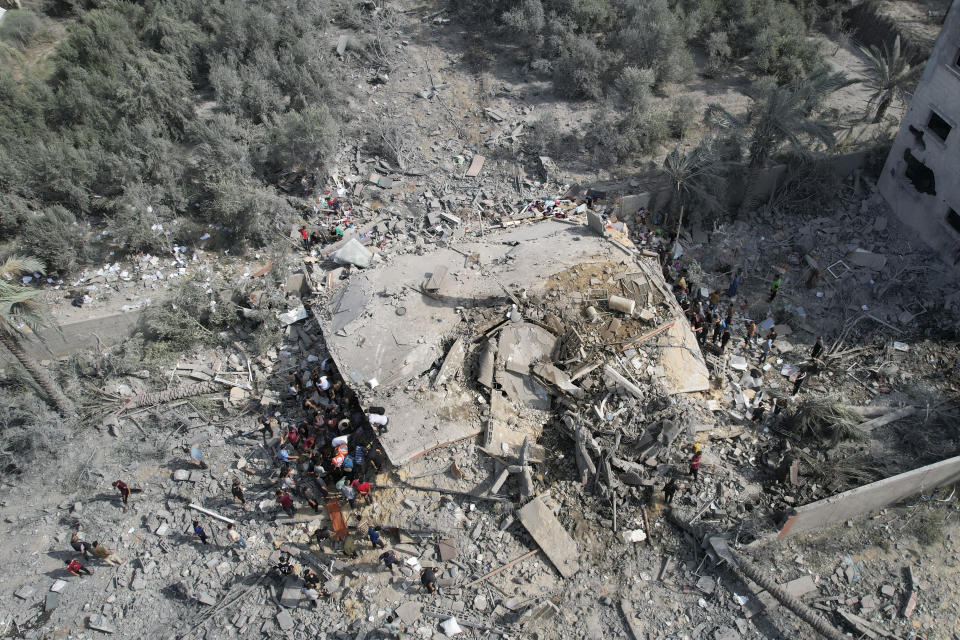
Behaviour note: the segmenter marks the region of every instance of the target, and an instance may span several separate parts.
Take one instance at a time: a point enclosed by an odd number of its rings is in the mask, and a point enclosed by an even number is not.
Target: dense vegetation
[[[600,163],[621,161],[657,150],[666,141],[683,138],[699,114],[699,106],[683,95],[664,108],[651,108],[651,97],[666,92],[666,84],[687,82],[694,77],[694,52],[706,59],[700,71],[715,77],[742,74],[757,84],[756,94],[768,91],[758,87],[794,85],[823,70],[825,62],[817,43],[808,37],[814,24],[837,30],[841,22],[841,10],[849,4],[843,0],[519,0],[473,0],[451,4],[463,20],[490,26],[474,31],[484,36],[484,46],[511,52],[532,72],[549,76],[559,97],[601,101],[601,108],[585,132],[584,142]],[[549,119],[539,122],[540,151],[562,150],[566,142]],[[499,36],[488,40],[490,31]]]
[[[108,0],[48,0],[43,13],[8,11],[0,35],[0,244],[12,241],[20,251],[41,258],[52,271],[67,272],[91,245],[77,240],[91,224],[120,252],[152,251],[192,242],[208,232],[222,248],[264,244],[294,216],[290,205],[275,187],[307,179],[333,148],[340,124],[341,85],[329,60],[331,45],[320,35],[341,10],[334,0],[279,0],[272,2],[180,0],[147,0],[137,3]],[[49,57],[37,56],[37,50],[53,46],[51,33],[62,24],[68,25]]]

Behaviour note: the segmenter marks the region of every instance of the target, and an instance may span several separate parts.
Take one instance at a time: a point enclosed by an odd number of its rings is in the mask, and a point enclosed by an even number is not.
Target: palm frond
[[[5,278],[12,278],[20,275],[27,274],[40,273],[41,275],[45,273],[45,267],[42,261],[28,256],[9,256],[0,267],[0,277]]]

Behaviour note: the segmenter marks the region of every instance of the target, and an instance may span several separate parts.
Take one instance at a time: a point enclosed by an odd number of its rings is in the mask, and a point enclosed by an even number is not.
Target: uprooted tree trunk
[[[162,391],[143,393],[134,396],[123,402],[120,411],[125,411],[174,401],[195,396],[218,392],[228,383],[213,380],[195,384],[185,385]]]
[[[741,555],[730,549],[730,553],[733,557],[733,562],[729,563],[730,567],[741,580],[749,579],[764,589],[781,604],[829,640],[850,640],[827,620],[799,599],[788,594],[778,583]],[[692,534],[695,540],[703,540],[703,532],[698,527],[687,520],[675,510],[671,509],[668,514],[671,521],[680,528]]]
[[[38,365],[35,360],[26,353],[16,337],[5,333],[0,333],[0,340],[19,362],[46,394],[48,400],[62,416],[67,417],[73,416],[76,412],[75,404],[62,392],[59,386],[49,373]]]

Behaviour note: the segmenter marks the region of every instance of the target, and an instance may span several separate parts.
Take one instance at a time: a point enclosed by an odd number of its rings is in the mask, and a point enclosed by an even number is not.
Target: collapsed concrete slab
[[[523,409],[547,411],[563,399],[583,397],[585,388],[573,384],[572,373],[580,370],[600,342],[624,338],[623,348],[659,335],[648,328],[650,321],[665,314],[677,329],[662,336],[663,367],[655,367],[670,393],[700,391],[709,387],[707,370],[695,339],[654,258],[638,257],[582,226],[548,218],[538,222],[490,232],[480,241],[440,246],[424,254],[379,255],[364,271],[356,271],[315,313],[321,325],[331,357],[364,406],[386,406],[391,426],[379,439],[391,463],[399,466],[434,448],[485,432],[487,424],[479,415],[489,401],[490,417],[507,423]],[[594,287],[605,287],[646,312],[647,320],[617,313],[616,323],[592,323],[582,314],[596,296]],[[512,437],[488,443],[496,451],[513,448]],[[543,311],[539,303],[527,308],[523,300],[554,301],[551,312]],[[517,433],[518,437],[537,438],[540,433]],[[597,306],[606,314],[606,304]]]
[[[837,525],[851,519],[901,501],[918,494],[960,481],[960,457],[955,457],[856,488],[816,502],[799,507],[787,518],[777,536],[783,538],[811,532]]]
[[[570,578],[579,571],[578,554],[578,548],[576,542],[570,537],[550,510],[539,497],[530,502],[517,512],[517,517],[564,578]]]

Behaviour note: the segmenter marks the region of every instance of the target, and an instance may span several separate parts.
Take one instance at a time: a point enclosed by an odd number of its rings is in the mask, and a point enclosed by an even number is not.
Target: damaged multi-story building
[[[960,263],[960,182],[957,178],[960,167],[960,133],[952,131],[960,124],[960,5],[954,3],[946,18],[891,149],[878,184],[880,191],[897,215],[945,260],[952,264]]]

